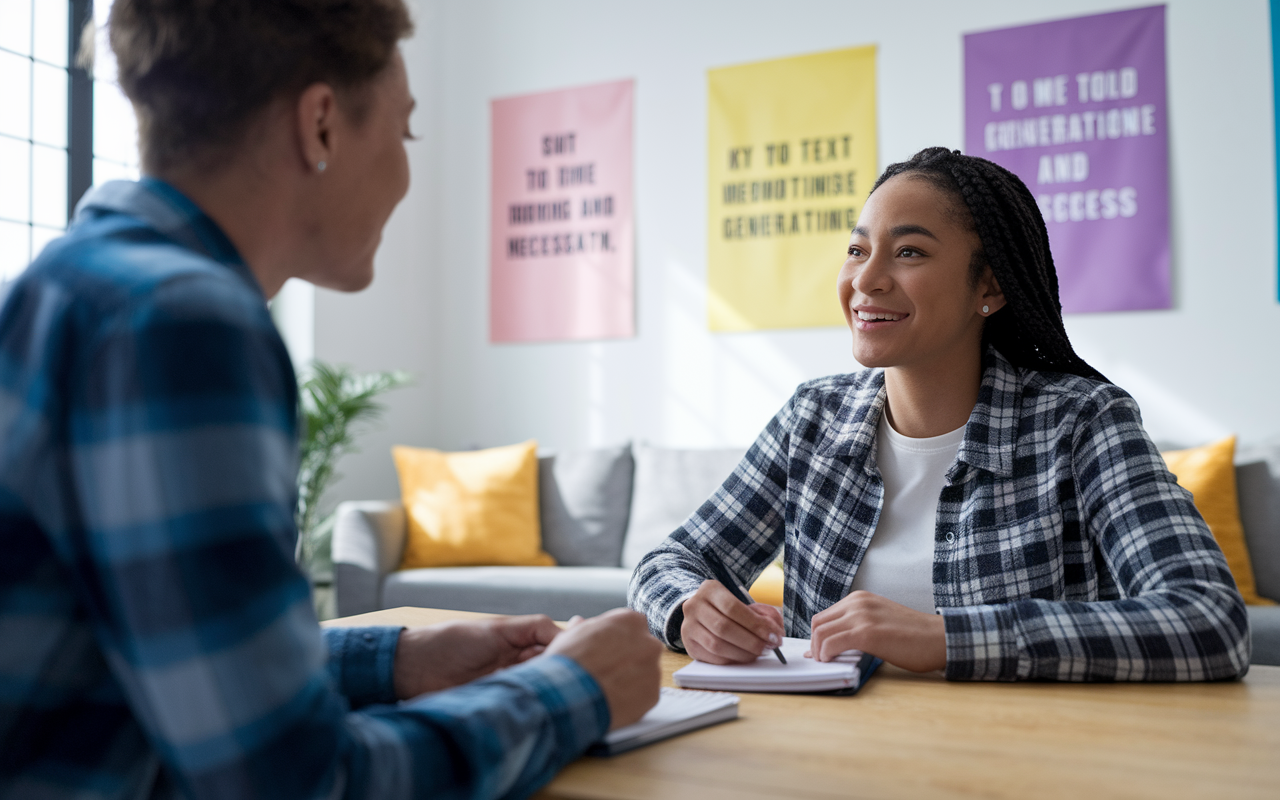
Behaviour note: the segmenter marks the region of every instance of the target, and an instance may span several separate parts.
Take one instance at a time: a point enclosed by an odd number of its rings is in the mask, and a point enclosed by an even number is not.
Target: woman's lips
[[[857,330],[864,331],[871,331],[880,330],[898,324],[907,318],[909,314],[873,307],[857,307],[852,310],[854,324]]]

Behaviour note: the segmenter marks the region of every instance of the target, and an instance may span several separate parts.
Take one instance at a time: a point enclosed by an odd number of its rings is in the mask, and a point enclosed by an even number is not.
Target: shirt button
[[[371,642],[374,640],[374,636],[370,633],[366,633],[362,635],[365,642]]]
[[[947,542],[953,542],[955,538],[954,532],[949,531],[945,534],[945,538]]]

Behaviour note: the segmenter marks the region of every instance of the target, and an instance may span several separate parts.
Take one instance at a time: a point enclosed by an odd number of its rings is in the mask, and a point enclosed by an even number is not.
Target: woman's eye
[[[922,253],[916,249],[907,247],[899,251],[899,257],[908,258],[918,257],[922,255]]]
[[[849,257],[862,256],[862,249],[855,245],[850,245],[847,252]]]

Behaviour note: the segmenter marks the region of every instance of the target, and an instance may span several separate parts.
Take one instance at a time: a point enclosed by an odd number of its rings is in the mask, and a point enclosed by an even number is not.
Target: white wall
[[[369,369],[404,368],[421,376],[418,387],[392,397],[387,429],[364,438],[364,453],[345,462],[342,498],[397,495],[387,448],[392,441],[448,448],[496,445],[535,437],[547,447],[568,448],[637,439],[688,446],[748,443],[801,380],[856,369],[843,328],[711,335],[705,324],[706,69],[870,42],[878,45],[880,166],[930,145],[962,146],[962,39],[967,32],[1141,5],[1130,2],[993,0],[756,2],[647,2],[424,0],[417,3],[419,35],[405,47],[424,141],[413,146],[414,186],[388,228],[373,289],[354,297],[317,293],[315,355]],[[1269,19],[1266,1],[1172,0],[1167,14],[1175,308],[1171,311],[1068,316],[1067,326],[1080,354],[1137,397],[1156,440],[1195,443],[1232,431],[1251,442],[1280,435],[1275,397],[1280,393],[1280,305],[1276,301],[1276,242]],[[635,156],[638,336],[626,341],[491,346],[487,341],[489,99],[628,77],[636,79]],[[833,289],[841,254],[832,255]]]

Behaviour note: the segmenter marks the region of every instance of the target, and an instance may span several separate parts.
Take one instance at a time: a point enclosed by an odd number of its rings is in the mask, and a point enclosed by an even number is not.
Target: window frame
[[[94,152],[93,129],[94,106],[92,66],[86,67],[78,63],[80,46],[85,31],[94,18],[94,0],[69,0],[68,59],[69,90],[68,95],[68,151],[67,226],[71,224],[77,204],[92,185]]]
[[[65,142],[56,149],[65,150],[65,210],[55,229],[66,231],[74,220],[77,206],[94,184],[100,161],[138,174],[139,166],[136,160],[120,161],[117,153],[99,158],[97,152],[95,113],[108,110],[95,108],[95,96],[102,80],[91,58],[80,64],[81,49],[85,50],[91,55],[105,44],[94,21],[110,6],[110,0],[66,0],[65,67],[51,59],[46,48],[43,59],[36,51],[35,43],[38,9],[45,4],[53,5],[58,0],[18,0],[29,12],[28,20],[32,28],[32,47],[26,52],[5,47],[4,52],[31,61],[31,92],[27,93],[28,115],[36,114],[34,89],[37,72],[41,64],[65,70],[66,87],[65,114]],[[24,226],[26,231],[26,256],[21,262],[9,262],[7,250],[4,259],[0,259],[0,285],[16,278],[39,254],[54,227],[54,221],[47,212],[39,218],[33,204],[36,168],[31,160],[27,172],[27,209],[25,221],[20,217],[3,217],[6,226]],[[25,141],[32,160],[40,147],[54,147],[49,142],[36,140],[35,118],[31,117],[25,138],[6,132],[5,140]],[[43,231],[41,240],[37,245],[36,231]]]

